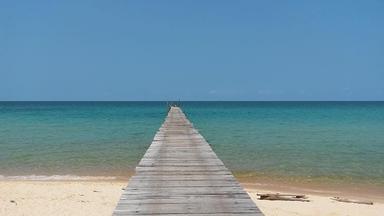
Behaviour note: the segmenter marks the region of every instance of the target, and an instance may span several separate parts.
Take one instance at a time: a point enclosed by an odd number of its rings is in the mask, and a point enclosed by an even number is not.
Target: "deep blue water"
[[[274,175],[288,178],[323,179],[346,181],[362,181],[384,184],[384,102],[182,102],[182,108],[194,125],[210,143],[217,154],[232,171],[242,173],[255,173],[259,175]],[[127,175],[135,166],[151,142],[154,135],[166,116],[166,102],[0,102],[0,176],[17,175],[23,176],[34,175],[93,175],[114,176]]]

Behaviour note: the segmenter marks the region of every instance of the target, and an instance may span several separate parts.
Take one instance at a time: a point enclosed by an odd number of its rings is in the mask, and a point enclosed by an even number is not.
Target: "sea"
[[[252,179],[280,179],[293,182],[322,182],[328,183],[384,186],[384,102],[180,102],[181,107],[189,119],[210,144],[219,157],[236,176]],[[64,179],[120,179],[129,178],[137,164],[151,143],[154,136],[167,114],[167,102],[0,102],[0,179],[60,180]]]

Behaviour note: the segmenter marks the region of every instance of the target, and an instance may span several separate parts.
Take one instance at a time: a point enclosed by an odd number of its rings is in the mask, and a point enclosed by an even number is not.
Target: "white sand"
[[[17,215],[29,215],[33,216],[56,215],[96,215],[111,215],[122,192],[122,188],[126,185],[126,182],[109,181],[0,181],[0,216]],[[310,202],[270,201],[257,200],[256,193],[277,192],[254,189],[249,189],[248,191],[261,210],[268,216],[281,215],[285,216],[296,215],[302,216],[307,215],[351,216],[356,215],[384,215],[384,203],[376,202],[372,205],[355,204],[332,201],[328,196],[309,194]]]
[[[111,215],[121,194],[123,187],[128,183],[124,182],[101,182],[79,181],[70,181],[72,182],[60,181],[0,181],[0,216],[27,215],[33,216],[58,215],[95,215]],[[10,202],[12,199],[16,203]]]
[[[270,216],[282,215],[285,216],[314,216],[312,215],[321,216],[377,216],[384,215],[384,203],[374,203],[374,205],[370,205],[350,203],[346,203],[335,201],[330,199],[330,196],[315,195],[311,194],[306,194],[310,202],[286,201],[276,201],[260,200],[256,198],[258,198],[257,193],[276,193],[276,191],[265,191],[261,190],[249,189],[248,193],[265,215]]]

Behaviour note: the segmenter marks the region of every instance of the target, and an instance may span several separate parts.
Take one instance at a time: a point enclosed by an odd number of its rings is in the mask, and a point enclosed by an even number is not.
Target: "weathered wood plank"
[[[216,155],[210,146],[188,120],[179,107],[172,107],[166,119],[156,134],[152,143],[136,168],[136,174],[130,180],[121,197],[113,215],[191,215],[198,216],[205,215],[224,216],[236,216],[263,215],[226,167]]]
[[[194,176],[188,175],[138,175],[131,177],[131,178],[129,182],[136,180],[145,181],[207,181],[205,180],[212,181],[219,180],[226,181],[224,180],[231,181],[236,181],[234,177],[233,176],[228,174],[229,175],[192,175]]]

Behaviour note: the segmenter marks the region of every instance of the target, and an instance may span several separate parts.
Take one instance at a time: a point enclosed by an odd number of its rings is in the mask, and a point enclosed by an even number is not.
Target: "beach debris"
[[[101,191],[95,190],[92,191],[95,192],[99,192]]]
[[[296,201],[309,202],[309,201],[305,195],[297,194],[279,194],[281,193],[270,194],[266,193],[268,194],[256,194],[258,195],[260,200],[273,200],[290,201]]]
[[[11,203],[15,203],[17,206],[17,202],[14,200],[10,200]]]
[[[330,198],[330,199],[340,202],[353,203],[360,204],[373,205],[373,202],[369,201],[353,200],[352,200],[345,198],[337,197],[334,197]]]

